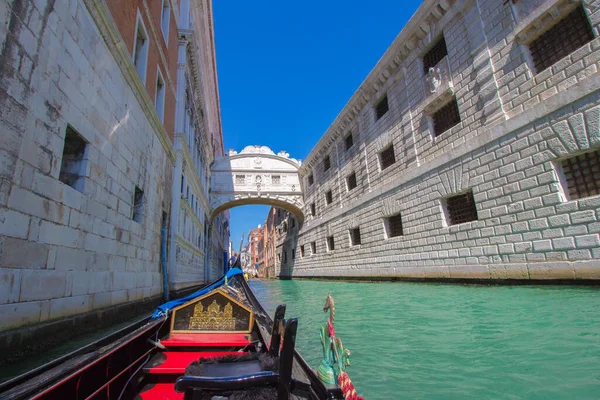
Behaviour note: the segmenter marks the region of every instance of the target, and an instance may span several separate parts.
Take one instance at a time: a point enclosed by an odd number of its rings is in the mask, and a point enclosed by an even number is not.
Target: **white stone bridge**
[[[216,159],[211,167],[210,201],[213,212],[211,219],[224,210],[237,206],[253,204],[264,204],[286,209],[295,215],[300,223],[304,220],[303,210],[304,206],[302,193],[298,171],[302,162],[289,157],[288,153],[282,151],[276,154],[266,146],[248,146],[239,153],[231,150],[228,155]]]

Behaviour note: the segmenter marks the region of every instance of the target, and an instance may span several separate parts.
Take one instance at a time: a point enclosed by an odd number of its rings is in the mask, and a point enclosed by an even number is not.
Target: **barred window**
[[[330,157],[329,155],[325,157],[323,161],[323,170],[325,171],[329,170],[331,166]]]
[[[389,108],[388,105],[388,98],[386,94],[377,104],[375,108],[376,116],[376,120],[379,120],[382,116],[386,114]]]
[[[354,246],[359,245],[361,244],[361,240],[360,229],[361,228],[358,227],[351,229],[350,232],[351,245]]]
[[[281,183],[281,176],[279,175],[273,175],[272,178],[272,184],[275,185],[280,185]]]
[[[353,146],[353,136],[351,132],[346,136],[345,141],[345,149],[348,150]]]
[[[330,190],[326,192],[325,196],[327,205],[331,204],[333,200],[332,199],[332,191]]]
[[[387,218],[386,225],[388,238],[395,237],[403,235],[403,227],[401,214],[397,214]]]
[[[314,203],[311,203],[310,206],[311,216],[315,216],[316,214],[316,208]]]
[[[301,258],[305,257],[305,249],[304,245],[301,245],[300,248],[300,252]]]
[[[561,163],[567,186],[568,193],[571,200],[592,196],[600,194],[600,150],[586,153],[563,160]]]
[[[434,113],[432,117],[434,125],[434,134],[436,137],[440,135],[456,125],[461,121],[457,102],[455,98],[453,98],[448,104],[444,106]]]
[[[244,184],[245,182],[245,175],[236,175],[235,178],[235,183],[238,184]]]
[[[350,191],[357,187],[357,183],[356,174],[354,171],[352,174],[347,177],[347,190]]]
[[[314,181],[314,177],[313,174],[310,174],[308,177],[308,183],[309,185],[313,185]]]
[[[334,237],[333,236],[329,236],[326,238],[327,246],[327,251],[331,251],[335,250],[334,239]]]
[[[315,254],[317,253],[316,246],[316,241],[315,243],[314,241],[310,243],[311,249],[311,254]]]
[[[380,167],[382,171],[384,170],[395,163],[395,156],[394,152],[393,145],[391,145],[381,152],[379,156],[380,160]]]
[[[544,70],[592,40],[594,37],[590,24],[583,8],[580,3],[572,12],[559,21],[551,28],[536,39],[529,46],[536,71],[540,72]]]
[[[446,206],[450,225],[460,224],[466,222],[478,220],[478,217],[474,199],[472,189],[466,193],[450,197],[446,199]]]
[[[442,35],[441,39],[424,55],[423,60],[424,73],[427,74],[430,68],[436,66],[447,54],[447,49],[445,39],[443,35]]]
[[[83,193],[86,174],[86,151],[87,141],[77,132],[69,126],[67,126],[65,135],[61,167],[59,175],[59,180],[77,190]]]

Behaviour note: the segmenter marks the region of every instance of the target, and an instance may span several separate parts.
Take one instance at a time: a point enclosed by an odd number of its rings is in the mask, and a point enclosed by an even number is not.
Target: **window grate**
[[[311,203],[310,208],[311,212],[311,216],[315,216],[316,214],[316,208],[314,203]]]
[[[345,141],[345,149],[348,150],[353,146],[353,137],[352,133],[350,133],[346,136]]]
[[[354,171],[347,179],[347,189],[348,191],[352,190],[357,187],[357,183],[356,174]]]
[[[280,185],[281,183],[281,176],[279,175],[273,175],[272,178],[272,184],[275,185]]]
[[[585,12],[580,4],[578,7],[530,44],[530,49],[536,71],[539,73],[554,64],[558,61],[592,40],[594,36]]]
[[[389,147],[384,150],[380,153],[380,162],[382,172],[384,170],[395,163],[395,156],[394,152],[393,145],[390,145]]]
[[[325,171],[329,170],[331,166],[330,157],[331,156],[326,156],[323,161],[323,170]]]
[[[308,183],[309,185],[313,185],[314,181],[314,177],[313,174],[310,174],[308,177]]]
[[[447,54],[447,49],[445,39],[443,35],[442,38],[424,55],[423,60],[424,73],[427,74],[430,68],[436,66]]]
[[[334,237],[332,236],[328,236],[327,239],[327,247],[328,251],[332,251],[335,250]]]
[[[457,102],[454,97],[449,103],[434,113],[432,117],[434,125],[434,133],[436,137],[440,135],[456,125],[460,122],[460,115]]]
[[[388,237],[393,237],[402,236],[403,234],[403,227],[401,214],[397,214],[388,218]]]
[[[332,203],[332,192],[331,190],[325,193],[327,194],[325,195],[326,199],[326,204],[328,205]]]
[[[350,232],[351,242],[352,246],[360,245],[361,243],[360,227],[359,229],[358,227],[350,230]]]
[[[600,150],[586,153],[561,161],[562,166],[569,193],[569,197],[573,200],[600,194]]]
[[[447,198],[446,202],[449,220],[450,225],[460,224],[466,222],[473,221],[478,219],[475,203],[472,190],[469,192]]]
[[[379,120],[382,116],[386,114],[389,109],[388,104],[388,98],[386,94],[377,104],[375,108],[376,114],[376,120]]]

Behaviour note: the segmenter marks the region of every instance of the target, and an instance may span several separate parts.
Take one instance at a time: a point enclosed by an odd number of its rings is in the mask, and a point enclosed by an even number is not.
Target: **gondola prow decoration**
[[[317,371],[320,379],[323,383],[329,387],[340,387],[346,400],[365,400],[358,395],[348,375],[345,370],[350,364],[350,351],[344,347],[340,338],[336,336],[334,324],[335,316],[335,305],[332,295],[328,294],[323,310],[325,312],[329,310],[330,314],[327,323],[327,328],[323,327],[320,328],[320,337],[323,348],[323,359]]]

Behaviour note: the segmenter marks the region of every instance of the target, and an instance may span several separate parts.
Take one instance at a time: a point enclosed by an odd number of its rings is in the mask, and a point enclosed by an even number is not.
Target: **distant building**
[[[269,210],[264,226],[264,264],[262,276],[267,277],[275,277],[275,266],[276,232],[276,224],[275,220],[278,208],[272,207]]]
[[[249,247],[250,259],[250,263],[252,267],[258,268],[259,264],[259,248],[263,248],[264,244],[260,244],[263,240],[264,228],[259,224],[258,227],[251,231],[248,236]]]

